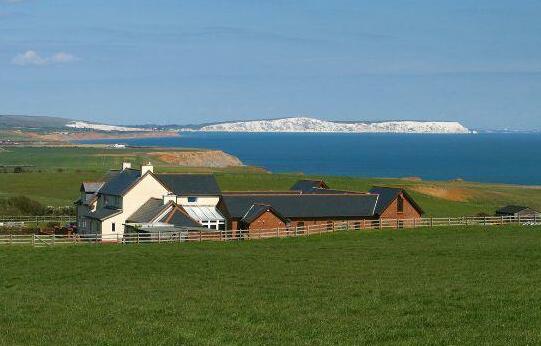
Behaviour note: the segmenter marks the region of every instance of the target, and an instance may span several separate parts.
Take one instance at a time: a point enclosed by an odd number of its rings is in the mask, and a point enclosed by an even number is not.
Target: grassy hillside
[[[0,128],[17,128],[40,129],[60,129],[65,128],[65,126],[70,120],[65,118],[45,116],[37,116],[15,115],[0,115]]]
[[[541,277],[539,244],[541,240],[541,228],[508,228],[479,228],[343,233],[305,238],[227,243],[208,243],[132,246],[111,245],[44,248],[7,248],[0,250],[0,344],[72,345],[77,344],[360,344],[541,344],[541,310],[535,307],[541,298]]]
[[[150,161],[155,164],[157,172],[214,172],[222,189],[229,191],[264,190],[287,190],[296,180],[307,177],[297,174],[269,174],[252,167],[241,167],[221,169],[207,168],[182,168],[160,160],[159,156],[152,155],[153,151],[162,149],[111,149],[88,147],[83,148],[67,147],[25,148],[10,148],[5,151],[0,151],[0,165],[34,165],[33,172],[0,174],[0,198],[11,196],[25,195],[46,205],[60,206],[69,205],[77,198],[80,181],[100,179],[108,169],[120,167],[123,161],[131,161],[135,167],[144,162]],[[496,209],[507,204],[522,204],[541,210],[541,188],[495,184],[485,184],[456,181],[415,181],[400,179],[335,177],[313,177],[325,179],[334,188],[355,191],[368,191],[373,185],[398,186],[406,188],[426,211],[428,216],[468,216],[483,213],[493,214]]]

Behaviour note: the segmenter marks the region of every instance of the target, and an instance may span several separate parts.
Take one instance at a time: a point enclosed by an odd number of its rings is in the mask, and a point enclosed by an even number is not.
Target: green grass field
[[[305,238],[224,243],[200,243],[160,245],[96,245],[47,248],[1,248],[0,256],[0,345],[142,344],[322,344],[541,344],[541,311],[538,307],[541,296],[541,227],[470,228],[340,233]]]
[[[26,148],[11,148],[7,151],[0,152],[0,164],[8,165],[34,165],[33,172],[17,173],[0,173],[0,198],[23,195],[36,200],[45,205],[60,206],[71,205],[78,196],[78,191],[81,181],[100,179],[108,169],[120,167],[123,161],[131,161],[135,167],[142,162],[153,161],[157,172],[211,172],[215,173],[221,188],[227,191],[268,190],[287,190],[297,179],[308,178],[300,174],[268,174],[252,167],[240,167],[221,169],[176,167],[142,153],[141,149],[124,149],[116,150],[88,147],[28,147]],[[511,204],[525,205],[541,210],[541,188],[535,187],[494,184],[485,184],[457,181],[415,181],[403,179],[333,177],[309,177],[325,179],[334,188],[355,191],[368,191],[373,185],[398,186],[406,188],[424,209],[427,216],[451,217],[456,216],[473,216],[479,213],[493,214],[495,210],[504,205]]]

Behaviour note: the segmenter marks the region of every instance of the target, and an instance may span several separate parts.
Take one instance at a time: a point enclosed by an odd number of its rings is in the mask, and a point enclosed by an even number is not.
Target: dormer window
[[[187,199],[188,203],[196,203],[198,198],[194,196],[189,196]]]

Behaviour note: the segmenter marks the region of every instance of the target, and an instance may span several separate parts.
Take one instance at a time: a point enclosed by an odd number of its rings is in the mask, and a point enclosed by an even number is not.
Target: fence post
[[[451,218],[449,217],[448,221],[448,225],[451,226]]]
[[[276,231],[276,236],[278,239],[279,235],[279,229],[277,226]]]
[[[518,224],[522,223],[521,222],[521,216],[522,215],[518,214]]]
[[[161,243],[161,232],[159,229],[158,234],[158,243]]]
[[[199,233],[199,241],[202,242],[202,230],[200,230]]]
[[[432,229],[433,225],[433,217],[431,217],[430,220],[430,226]]]
[[[53,230],[52,239],[52,244],[54,247],[55,243],[55,235]]]
[[[500,224],[503,225],[504,223],[504,216],[501,216]]]

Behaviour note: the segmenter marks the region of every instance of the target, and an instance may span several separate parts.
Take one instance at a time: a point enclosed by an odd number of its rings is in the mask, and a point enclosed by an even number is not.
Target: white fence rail
[[[56,222],[62,225],[68,223],[76,221],[76,217],[71,215],[42,215],[40,216],[0,216],[0,227],[16,227],[31,226],[35,226],[46,223]]]
[[[109,235],[93,234],[77,235],[65,235],[53,234],[49,235],[29,234],[14,234],[0,235],[0,246],[11,245],[30,245],[36,247],[46,247],[71,244],[89,244],[108,243],[131,244],[160,243],[196,242],[211,241],[231,241],[274,238],[297,237],[344,231],[354,231],[388,229],[415,228],[479,225],[488,226],[509,225],[513,224],[520,225],[541,225],[541,215],[528,217],[474,217],[440,218],[402,219],[390,219],[335,222],[299,227],[278,228],[255,230],[203,230],[142,233],[132,233]]]

